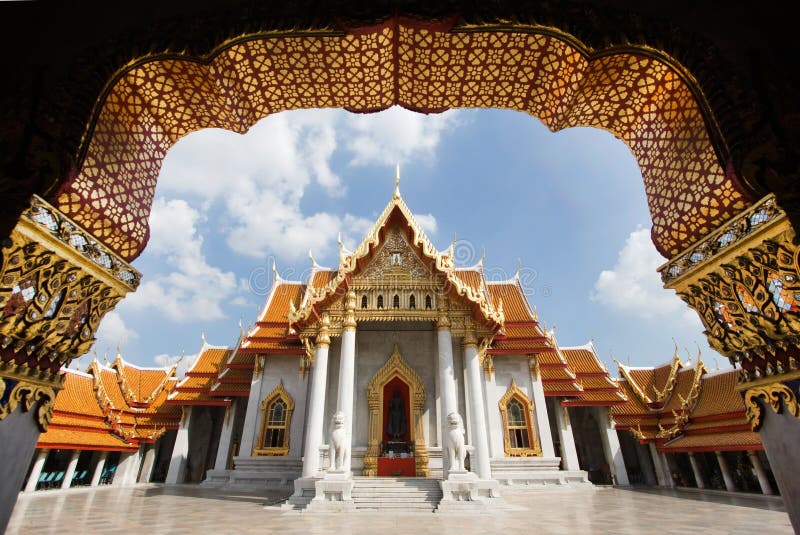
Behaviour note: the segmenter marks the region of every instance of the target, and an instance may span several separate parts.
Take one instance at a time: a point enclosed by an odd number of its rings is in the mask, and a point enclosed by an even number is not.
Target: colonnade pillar
[[[441,310],[437,323],[438,365],[439,382],[441,389],[440,399],[442,415],[441,426],[443,470],[444,477],[446,478],[452,460],[446,459],[447,443],[447,415],[458,412],[452,348],[452,341],[449,318],[445,310]]]
[[[559,427],[559,436],[562,450],[561,455],[563,470],[580,470],[580,467],[572,429],[567,408],[562,406],[557,398],[555,402],[556,421]]]
[[[80,450],[73,450],[72,454],[65,473],[64,479],[62,480],[61,487],[62,489],[66,489],[70,488],[77,466],[80,454]]]
[[[226,409],[224,420],[217,451],[214,467],[215,470],[226,470],[228,467],[228,462],[234,425],[238,405],[234,399]]]
[[[355,370],[356,326],[355,314],[356,298],[355,292],[351,290],[346,296],[341,348],[337,402],[337,412],[341,412],[345,415],[346,446],[347,450],[342,471],[346,473],[351,473],[351,462],[352,440]]]
[[[192,409],[191,405],[182,407],[183,413],[183,417],[176,435],[166,480],[166,484],[175,484],[184,483],[189,446],[189,440],[188,431],[191,418]],[[118,467],[116,477],[120,477],[119,471],[121,467]]]
[[[597,407],[597,419],[606,460],[614,477],[614,485],[629,486],[629,481],[625,464],[616,429],[615,428],[609,407]]]
[[[319,332],[316,338],[315,356],[311,380],[311,387],[308,400],[308,412],[305,438],[302,477],[307,478],[317,477],[320,468],[319,457],[319,450],[322,443],[325,396],[330,338],[329,330],[330,321],[327,315],[323,315]]]
[[[484,409],[484,400],[481,385],[479,360],[476,339],[474,333],[468,331],[463,339],[464,358],[467,374],[467,378],[469,397],[469,415],[473,445],[475,449],[472,469],[482,479],[491,479],[491,471],[487,431]]]
[[[543,457],[556,457],[548,415],[546,406],[546,402],[538,362],[535,356],[529,356],[529,367],[531,378],[533,399],[535,410],[535,418]]]
[[[715,452],[716,456],[723,478],[725,486],[727,491],[731,492],[735,492],[736,488],[734,480],[726,460],[722,452],[720,451]]]
[[[672,480],[669,476],[669,468],[664,466],[665,460],[657,450],[655,444],[649,442],[648,446],[653,462],[654,468],[656,473],[656,477],[658,485],[664,487],[672,487]]]
[[[240,449],[240,456],[247,457],[251,457],[254,447],[255,435],[258,424],[258,417],[260,408],[261,386],[263,374],[263,369],[265,365],[265,356],[261,355],[256,355],[252,380],[248,400],[242,434]]]
[[[144,454],[140,474],[139,472],[137,482],[142,483],[146,483],[150,482],[150,478],[154,467],[156,455],[156,448],[155,444],[147,444],[144,448]]]
[[[99,485],[105,465],[106,460],[108,455],[108,451],[101,451],[98,459],[96,463],[91,481],[90,486],[95,487]]]
[[[35,491],[45,463],[50,450],[48,449],[42,449],[38,451],[37,456],[25,487],[25,492],[31,492]]]
[[[694,453],[695,452],[689,452],[688,454],[691,466],[694,476],[697,488],[702,489],[706,487],[703,475],[701,469]]]
[[[764,495],[770,495],[775,494],[773,490],[766,472],[761,463],[756,451],[748,451],[747,453],[757,477],[761,490]]]

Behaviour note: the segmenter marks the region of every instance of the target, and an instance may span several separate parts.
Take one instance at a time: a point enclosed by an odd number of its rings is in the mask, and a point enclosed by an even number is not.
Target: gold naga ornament
[[[4,418],[18,406],[27,411],[40,401],[37,416],[40,429],[45,430],[50,420],[55,394],[64,385],[59,370],[76,358],[88,352],[94,342],[94,335],[101,320],[125,294],[138,288],[140,274],[87,232],[42,199],[34,195],[3,247],[0,272],[0,391],[11,393],[0,397],[5,400],[0,407],[0,419]]]

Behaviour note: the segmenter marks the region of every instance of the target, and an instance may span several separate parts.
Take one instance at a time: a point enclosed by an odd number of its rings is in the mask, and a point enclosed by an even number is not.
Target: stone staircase
[[[354,486],[352,492],[352,497],[357,511],[410,512],[431,512],[435,510],[442,497],[442,493],[439,480],[430,478],[354,477]]]

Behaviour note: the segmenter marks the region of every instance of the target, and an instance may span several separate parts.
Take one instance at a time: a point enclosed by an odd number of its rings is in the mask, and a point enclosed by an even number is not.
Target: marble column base
[[[500,497],[499,484],[496,480],[481,480],[475,473],[464,471],[454,471],[450,470],[447,479],[440,482],[443,495],[436,512],[448,512],[468,510],[479,510],[488,508],[503,507],[506,502]]]
[[[307,510],[313,512],[340,512],[355,511],[355,504],[352,498],[352,491],[354,483],[351,471],[344,472],[328,471],[323,478],[315,481],[315,495],[308,505]]]

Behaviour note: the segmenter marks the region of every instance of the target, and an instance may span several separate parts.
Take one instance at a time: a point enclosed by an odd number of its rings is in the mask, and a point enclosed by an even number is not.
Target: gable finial
[[[315,262],[311,248],[309,248],[308,256],[311,262],[312,268],[313,268],[316,263]]]
[[[515,275],[515,279],[519,279],[522,268],[522,262],[521,257],[518,257],[518,264],[517,269]]]
[[[399,181],[400,183],[400,164],[398,163],[397,162],[396,167],[395,185],[394,198],[400,198]]]

